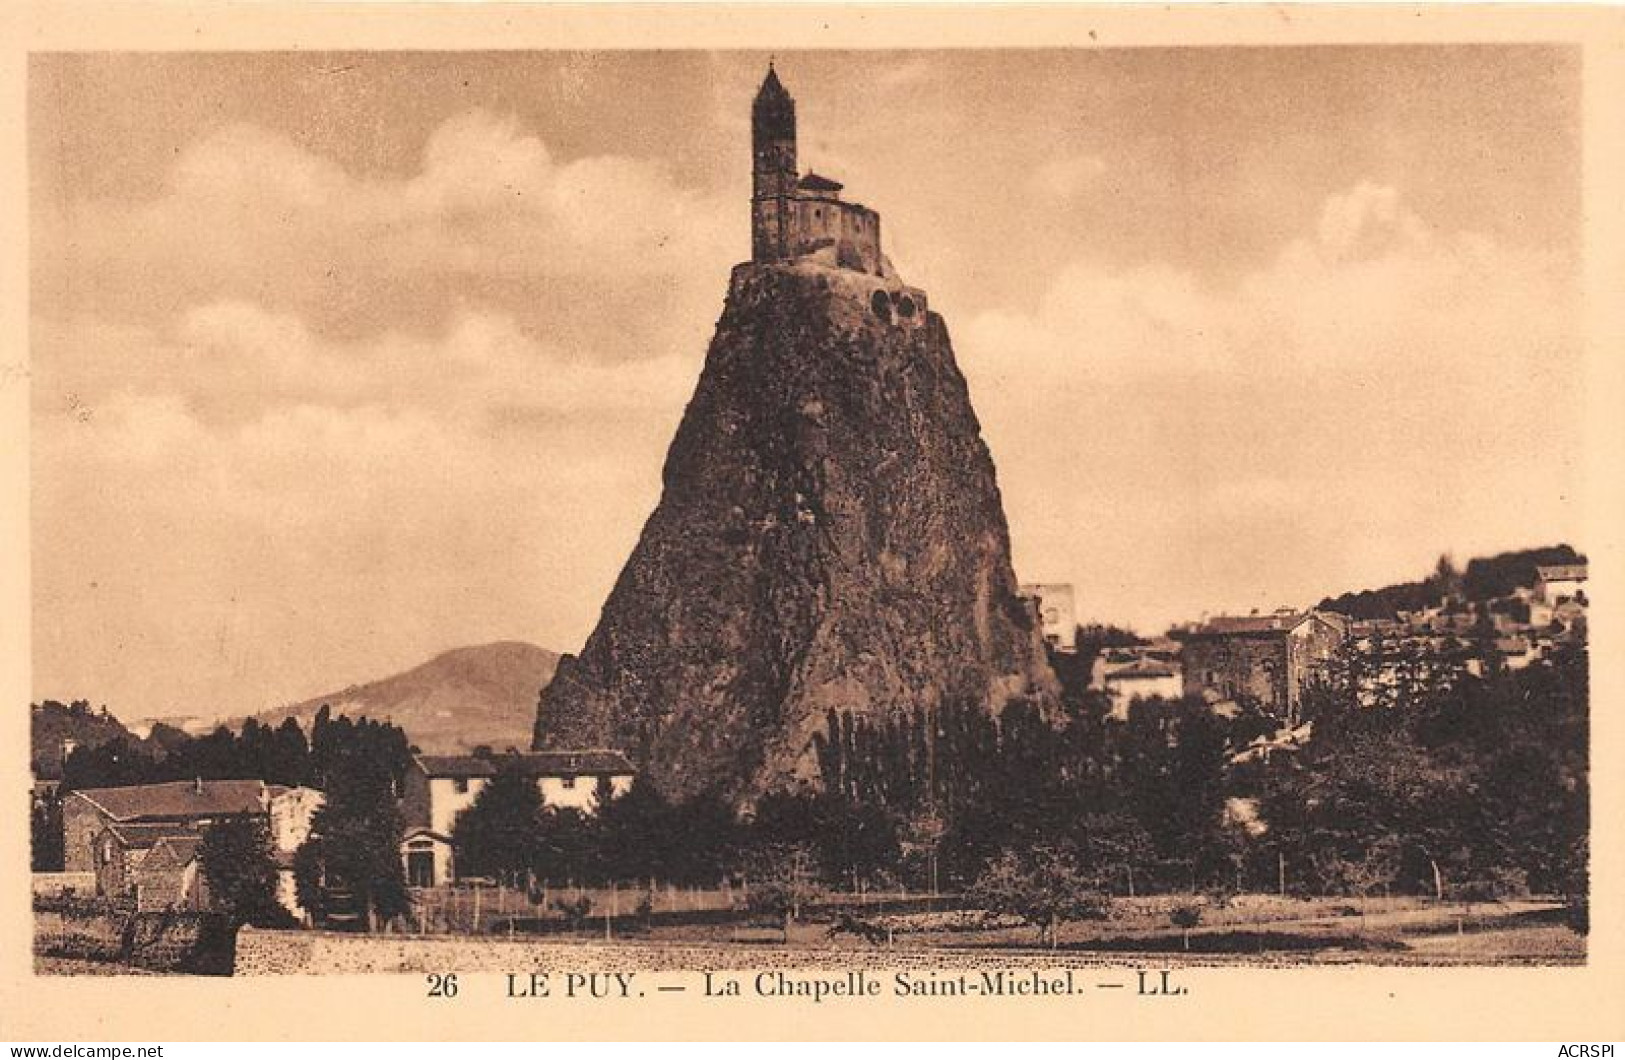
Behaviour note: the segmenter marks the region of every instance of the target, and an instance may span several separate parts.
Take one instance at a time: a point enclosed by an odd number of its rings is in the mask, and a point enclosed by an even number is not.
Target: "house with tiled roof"
[[[153,850],[168,840],[192,840],[201,838],[201,830],[182,824],[165,823],[115,824],[105,826],[90,845],[97,893],[103,896],[123,898],[134,895],[139,902],[141,896],[137,886],[137,872]]]
[[[1543,603],[1554,607],[1566,601],[1583,598],[1585,585],[1588,575],[1588,568],[1585,563],[1573,564],[1543,565],[1536,567],[1535,597]]]
[[[198,830],[215,821],[241,813],[267,814],[271,795],[262,780],[198,780],[77,790],[66,795],[63,802],[64,866],[66,871],[94,871],[95,858],[92,843],[110,825],[165,825]]]
[[[291,869],[292,854],[310,835],[312,818],[324,799],[315,789],[270,785],[252,779],[196,780],[80,790],[68,794],[63,800],[64,857],[66,871],[94,872],[99,893],[111,897],[134,897],[144,909],[166,907],[153,902],[205,902],[207,895],[193,861],[204,832],[215,823],[247,813],[265,823],[279,870],[278,898],[297,915]]]
[[[455,874],[455,854],[451,839],[457,816],[474,804],[479,794],[500,771],[515,771],[534,780],[544,806],[595,812],[600,786],[616,797],[630,791],[636,771],[624,754],[616,750],[591,749],[575,751],[513,752],[503,755],[415,755],[404,781],[402,803],[405,831],[400,848],[409,883],[415,886],[431,886],[450,880]]]
[[[1222,700],[1250,700],[1264,710],[1295,721],[1302,692],[1311,675],[1330,660],[1349,635],[1349,624],[1340,616],[1331,619],[1326,612],[1283,609],[1266,615],[1221,616],[1172,632],[1181,643],[1185,694],[1218,696]]]
[[[1177,666],[1156,659],[1141,657],[1127,663],[1108,667],[1102,675],[1102,686],[1111,703],[1110,715],[1119,720],[1127,720],[1130,706],[1134,701],[1158,698],[1169,700],[1178,700],[1183,692],[1182,674]]]
[[[207,879],[201,867],[201,852],[203,837],[199,834],[165,835],[155,843],[133,868],[133,889],[137,907],[144,910],[179,909],[200,910],[209,909],[211,900]]]

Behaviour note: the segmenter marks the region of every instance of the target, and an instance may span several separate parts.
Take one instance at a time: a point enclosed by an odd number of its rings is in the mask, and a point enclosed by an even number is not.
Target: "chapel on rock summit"
[[[755,265],[808,264],[864,274],[884,281],[871,296],[873,313],[894,323],[912,324],[924,321],[927,307],[924,292],[904,285],[881,250],[881,217],[873,208],[841,199],[842,183],[815,172],[798,172],[796,104],[771,64],[752,106],[753,171],[751,263]]]

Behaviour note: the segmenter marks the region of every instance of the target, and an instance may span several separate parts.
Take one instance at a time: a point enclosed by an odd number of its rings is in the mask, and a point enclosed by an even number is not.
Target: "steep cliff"
[[[663,494],[581,654],[565,658],[539,701],[536,747],[613,747],[626,750],[662,791],[676,797],[710,790],[746,803],[763,792],[817,779],[811,743],[830,709],[872,714],[955,701],[996,709],[1014,695],[1031,694],[1052,705],[1057,693],[1032,616],[1017,595],[1006,525],[993,467],[940,316],[926,312],[922,294],[891,280],[807,263],[737,266],[701,378],[666,459]]]

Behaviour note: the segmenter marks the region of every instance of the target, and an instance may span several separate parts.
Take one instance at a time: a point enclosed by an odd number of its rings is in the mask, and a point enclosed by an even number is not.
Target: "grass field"
[[[1557,902],[1536,900],[1466,906],[1416,897],[1349,899],[1244,895],[1221,907],[1204,905],[1200,922],[1186,933],[1172,924],[1170,911],[1192,899],[1178,895],[1116,899],[1106,920],[1063,923],[1053,949],[1114,954],[1147,953],[1196,958],[1380,961],[1384,963],[1580,963],[1585,959],[1585,938],[1564,925]],[[422,895],[416,928],[433,935],[539,934],[560,938],[637,940],[650,943],[793,947],[816,950],[865,948],[1032,950],[1040,945],[1035,927],[965,907],[955,897],[911,895],[832,895],[809,907],[786,934],[778,923],[740,911],[737,896],[715,891],[657,893],[655,902],[642,902],[642,891],[589,892],[593,912],[572,931],[558,912],[515,895],[484,894],[477,902],[465,889]],[[835,928],[847,916],[861,922],[868,937]]]
[[[1062,924],[1053,949],[1123,955],[1156,954],[1188,959],[1331,961],[1390,963],[1584,963],[1585,938],[1564,924],[1558,904],[1539,900],[1466,906],[1414,898],[1374,899],[1359,904],[1339,899],[1294,900],[1267,896],[1244,896],[1227,907],[1204,910],[1202,922],[1187,933],[1172,925],[1168,913],[1185,899],[1166,897],[1118,900],[1107,919]],[[778,927],[741,918],[728,923],[654,925],[634,936],[651,942],[765,945],[849,949],[867,944],[875,948],[1030,950],[1040,947],[1036,929],[1009,917],[990,917],[976,909],[878,913],[862,919],[887,931],[887,941],[866,943],[847,932],[832,931],[833,918],[815,910],[790,928],[788,940]]]
[[[390,948],[413,937],[461,948],[477,960],[489,960],[510,941],[553,947],[598,949],[604,941],[628,958],[667,951],[664,960],[681,962],[698,953],[710,966],[748,968],[760,960],[782,965],[884,967],[898,959],[948,966],[988,959],[1027,960],[1055,966],[1192,965],[1223,964],[1286,966],[1309,964],[1450,965],[1569,965],[1585,963],[1586,939],[1566,925],[1558,902],[1535,900],[1465,906],[1416,898],[1374,899],[1359,903],[1336,899],[1295,900],[1270,896],[1243,896],[1225,907],[1205,909],[1201,922],[1187,933],[1172,925],[1169,911],[1190,899],[1174,896],[1117,900],[1107,919],[1062,924],[1053,946],[1040,945],[1036,929],[1009,917],[992,917],[947,898],[890,897],[861,904],[839,895],[831,904],[812,907],[785,933],[782,926],[701,900],[692,908],[592,921],[571,930],[554,917],[542,922],[515,907],[504,917],[483,915],[482,930],[397,931],[377,936],[346,936],[358,944]],[[38,954],[34,965],[39,974],[140,974],[127,966]],[[867,936],[836,928],[849,916],[868,929]]]

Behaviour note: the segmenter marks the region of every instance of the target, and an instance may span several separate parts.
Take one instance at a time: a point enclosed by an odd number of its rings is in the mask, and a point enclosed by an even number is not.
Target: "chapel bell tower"
[[[752,238],[752,261],[760,263],[780,261],[792,256],[792,201],[797,192],[796,117],[794,100],[783,86],[771,64],[752,106],[753,155]]]

